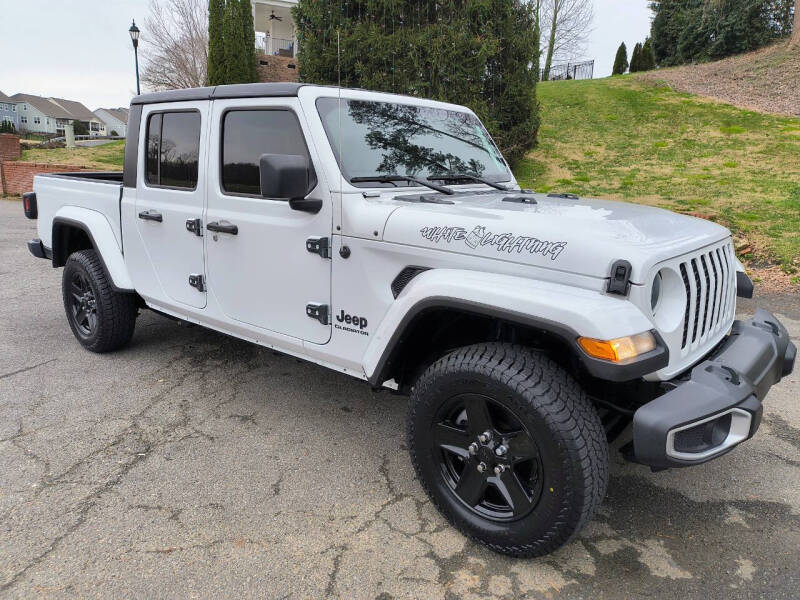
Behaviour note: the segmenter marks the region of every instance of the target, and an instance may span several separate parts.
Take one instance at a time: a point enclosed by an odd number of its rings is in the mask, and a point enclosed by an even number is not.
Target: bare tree
[[[792,45],[800,45],[800,0],[795,0],[794,13],[793,31],[791,41]]]
[[[208,44],[208,17],[206,0],[151,0],[149,14],[145,20],[141,36],[141,51],[143,60],[142,81],[145,86],[153,90],[179,89],[205,86],[207,79]]]
[[[592,0],[543,0],[541,4],[542,8],[542,22],[550,29],[545,54],[544,74],[543,79],[548,80],[553,58],[568,59],[577,57],[582,53],[587,40],[593,18]]]

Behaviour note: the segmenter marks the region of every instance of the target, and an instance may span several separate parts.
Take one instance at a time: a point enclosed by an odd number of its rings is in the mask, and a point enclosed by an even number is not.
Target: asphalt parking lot
[[[796,597],[800,596],[800,376],[795,372],[769,394],[759,435],[726,457],[697,468],[656,473],[625,462],[613,451],[609,492],[597,516],[579,539],[555,554],[538,560],[509,560],[466,541],[435,512],[414,477],[404,443],[406,399],[387,393],[375,393],[357,380],[197,327],[188,327],[144,311],[131,346],[120,353],[98,356],[82,350],[71,334],[61,307],[60,271],[29,255],[24,242],[35,236],[35,223],[24,219],[19,201],[0,199],[0,597],[109,597],[420,598],[628,598],[638,596],[679,598]],[[798,295],[763,298],[763,306],[777,312],[796,340],[800,335]]]

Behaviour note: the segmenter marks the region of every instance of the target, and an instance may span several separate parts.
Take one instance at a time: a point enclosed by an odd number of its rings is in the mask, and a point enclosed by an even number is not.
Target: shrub
[[[345,0],[333,1],[301,0],[293,10],[298,29],[300,78],[306,82],[336,85],[340,74],[342,86],[407,94],[467,105],[482,119],[509,162],[516,163],[535,145],[539,121],[535,87],[537,78],[538,38],[533,9],[523,0],[455,0],[435,2],[413,0]],[[341,66],[337,58],[337,31],[341,37]]]

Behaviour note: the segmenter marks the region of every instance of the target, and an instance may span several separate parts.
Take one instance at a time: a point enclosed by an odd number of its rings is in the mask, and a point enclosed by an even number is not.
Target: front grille
[[[680,263],[680,270],[687,297],[683,326],[682,344],[680,348],[685,349],[688,345],[704,341],[708,336],[717,332],[720,327],[729,322],[733,308],[736,283],[735,262],[731,245],[727,244],[694,256]]]

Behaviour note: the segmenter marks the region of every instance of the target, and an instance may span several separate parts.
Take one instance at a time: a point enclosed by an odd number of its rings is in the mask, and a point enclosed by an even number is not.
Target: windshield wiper
[[[429,180],[453,180],[451,181],[464,180],[471,181],[484,184],[502,191],[510,191],[506,187],[500,184],[487,180],[483,178],[465,173],[449,173],[445,175],[430,176],[426,178]]]
[[[400,181],[404,181],[417,184],[434,190],[447,195],[453,195],[455,192],[449,188],[431,183],[428,181],[421,180],[413,177],[400,175],[375,175],[377,176],[354,177],[350,179],[351,183],[373,182],[384,183],[392,183]]]

